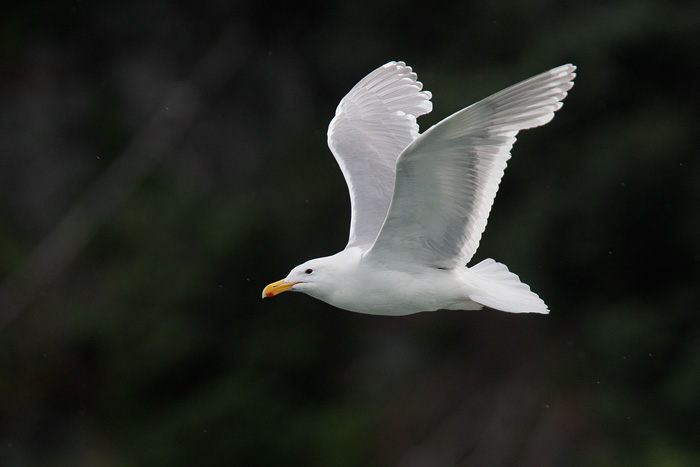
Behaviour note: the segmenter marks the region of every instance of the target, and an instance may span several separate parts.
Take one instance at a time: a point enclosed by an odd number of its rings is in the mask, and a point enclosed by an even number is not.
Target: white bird
[[[563,65],[514,85],[457,112],[420,134],[416,118],[432,111],[431,92],[425,91],[410,67],[401,62],[389,62],[366,76],[341,100],[328,131],[328,144],[342,171],[349,189],[352,214],[348,244],[344,250],[334,255],[310,260],[292,269],[285,279],[270,284],[263,289],[263,299],[287,291],[302,292],[342,309],[375,315],[403,315],[440,309],[475,310],[484,306],[507,312],[549,313],[545,303],[502,264],[489,258],[469,268],[465,266],[476,251],[518,131],[544,125],[550,121],[573,85],[575,65]]]

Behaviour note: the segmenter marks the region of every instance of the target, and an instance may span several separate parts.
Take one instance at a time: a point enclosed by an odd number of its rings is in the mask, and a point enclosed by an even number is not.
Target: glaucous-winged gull
[[[356,312],[381,315],[403,315],[441,309],[475,310],[484,306],[508,312],[549,313],[545,303],[502,264],[489,258],[469,268],[465,266],[476,251],[518,131],[543,125],[550,121],[573,85],[575,65],[563,65],[514,85],[457,112],[420,134],[416,118],[432,111],[431,94],[425,91],[410,67],[401,62],[389,62],[366,76],[341,100],[328,131],[328,144],[342,171],[350,191],[352,217],[348,244],[344,250],[332,256],[310,260],[292,269],[285,279],[269,284],[263,291],[263,299],[287,291],[302,292],[340,308]]]

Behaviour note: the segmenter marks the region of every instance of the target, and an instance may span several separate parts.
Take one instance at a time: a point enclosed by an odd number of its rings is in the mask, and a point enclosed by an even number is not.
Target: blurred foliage
[[[589,465],[682,466],[700,464],[700,153],[700,94],[692,79],[700,73],[700,3],[688,1],[550,2],[340,2],[12,2],[0,19],[0,285],[9,304],[17,287],[30,295],[17,314],[0,308],[0,465],[294,465],[327,466],[382,465]],[[389,60],[407,60],[433,95],[434,112],[419,121],[423,128],[509,84],[568,61],[579,67],[576,85],[552,124],[520,135],[475,261],[491,256],[509,265],[551,306],[549,317],[509,315],[492,311],[427,313],[399,318],[356,315],[297,294],[261,302],[261,288],[307,258],[335,253],[345,244],[349,219],[347,188],[325,144],[327,125],[339,100],[362,76]],[[63,239],[68,249],[86,232],[88,242],[53,277],[47,241],[68,211],[74,212],[75,239]],[[152,167],[110,178],[109,173],[134,147],[165,151]],[[106,217],[79,206],[111,205],[117,206]],[[142,139],[168,142],[164,149],[135,143]]]

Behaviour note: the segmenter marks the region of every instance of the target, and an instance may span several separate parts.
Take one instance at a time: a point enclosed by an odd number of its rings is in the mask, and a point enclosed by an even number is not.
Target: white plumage
[[[328,130],[328,144],[344,175],[350,193],[352,212],[349,240],[345,250],[333,256],[311,260],[293,269],[286,278],[269,285],[262,291],[265,298],[286,291],[301,291],[343,309],[370,314],[399,315],[442,309],[478,309],[485,306],[508,312],[549,312],[544,302],[503,265],[489,259],[469,268],[465,266],[476,251],[518,131],[543,125],[550,121],[573,85],[575,65],[563,65],[507,88],[452,115],[420,134],[416,118],[431,111],[430,92],[424,90],[412,70],[402,62],[390,62],[367,75],[341,101]]]

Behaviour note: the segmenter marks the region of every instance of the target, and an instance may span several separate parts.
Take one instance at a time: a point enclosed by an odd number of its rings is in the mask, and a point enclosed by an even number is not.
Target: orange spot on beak
[[[288,283],[283,280],[279,280],[281,281],[274,282],[270,284],[265,287],[262,293],[262,298],[269,298],[274,296],[280,293],[288,291],[296,284],[296,282]]]

